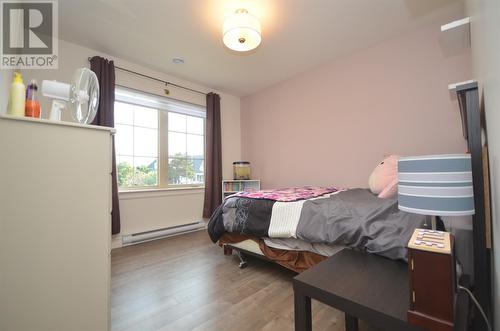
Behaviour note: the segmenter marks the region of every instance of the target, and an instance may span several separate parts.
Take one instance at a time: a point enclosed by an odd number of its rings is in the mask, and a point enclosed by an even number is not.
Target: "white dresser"
[[[107,128],[11,117],[0,114],[0,330],[55,331],[103,331],[110,329],[110,291],[111,153],[112,129]]]

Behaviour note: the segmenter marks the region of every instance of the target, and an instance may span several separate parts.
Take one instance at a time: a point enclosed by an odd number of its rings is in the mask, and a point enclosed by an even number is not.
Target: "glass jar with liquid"
[[[244,161],[235,161],[237,162],[233,162],[233,168],[234,180],[249,180],[250,178],[250,162]]]

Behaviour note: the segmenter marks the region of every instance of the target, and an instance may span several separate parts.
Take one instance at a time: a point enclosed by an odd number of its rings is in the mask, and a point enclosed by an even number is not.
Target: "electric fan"
[[[61,112],[68,106],[74,121],[84,124],[91,123],[95,117],[98,108],[99,100],[99,85],[97,77],[94,72],[87,68],[81,68],[76,70],[70,84],[53,81],[44,80],[42,83],[42,94],[52,99],[52,105],[49,120],[61,121]]]

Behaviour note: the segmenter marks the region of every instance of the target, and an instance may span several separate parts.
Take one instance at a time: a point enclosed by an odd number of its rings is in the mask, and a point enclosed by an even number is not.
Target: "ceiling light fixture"
[[[242,52],[249,51],[259,46],[261,42],[261,24],[258,18],[248,13],[247,9],[238,9],[235,13],[226,19],[223,25],[223,42],[231,50]]]

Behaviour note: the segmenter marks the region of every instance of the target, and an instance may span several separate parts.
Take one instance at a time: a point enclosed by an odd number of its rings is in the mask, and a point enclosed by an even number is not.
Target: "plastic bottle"
[[[41,115],[40,104],[36,94],[37,94],[38,88],[36,80],[32,79],[26,90],[25,114],[26,117],[29,117],[40,118]]]
[[[15,71],[13,81],[11,85],[10,90],[9,103],[8,114],[16,116],[24,116],[25,112],[25,86],[23,82],[21,74]]]

